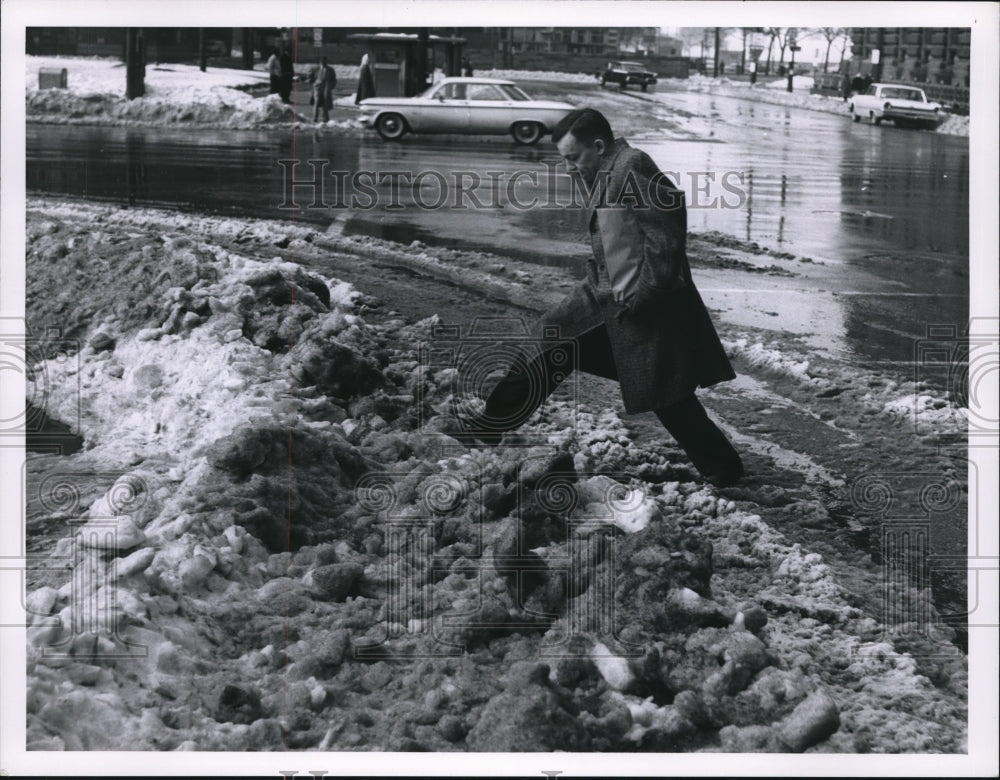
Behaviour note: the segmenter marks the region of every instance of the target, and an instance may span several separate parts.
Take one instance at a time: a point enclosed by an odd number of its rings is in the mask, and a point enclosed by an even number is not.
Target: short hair
[[[567,133],[571,133],[578,141],[588,144],[599,138],[603,140],[609,146],[614,143],[614,135],[609,123],[602,113],[592,108],[579,108],[571,111],[567,114],[556,124],[551,133],[552,141],[558,143]]]

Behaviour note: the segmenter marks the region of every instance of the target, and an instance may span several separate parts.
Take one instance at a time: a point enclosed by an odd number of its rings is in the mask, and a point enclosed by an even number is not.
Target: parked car
[[[854,95],[851,99],[850,110],[854,122],[860,122],[864,116],[877,126],[884,119],[890,120],[898,127],[925,127],[933,129],[944,119],[939,103],[928,101],[922,89],[906,85],[875,83],[869,86],[864,93]]]
[[[647,91],[648,86],[657,83],[657,74],[646,70],[641,63],[629,61],[611,61],[603,72],[597,74],[602,87],[609,83],[618,83],[621,89],[625,90],[629,84],[638,84],[643,92]]]
[[[213,39],[206,42],[206,50],[207,56],[214,57],[225,57],[230,55],[230,48],[224,41],[217,39]]]
[[[465,77],[447,77],[415,97],[368,98],[360,102],[361,123],[377,130],[384,140],[396,140],[408,132],[416,133],[510,134],[518,144],[534,144],[574,107],[564,102],[533,100],[511,80]]]

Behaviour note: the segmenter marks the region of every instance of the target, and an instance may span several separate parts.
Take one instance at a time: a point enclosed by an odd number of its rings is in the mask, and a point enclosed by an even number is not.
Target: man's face
[[[569,172],[578,171],[587,184],[593,184],[596,179],[596,175],[601,163],[601,158],[606,149],[606,143],[601,139],[596,139],[591,143],[585,143],[578,140],[574,134],[570,132],[563,136],[557,144],[558,151],[565,161]]]

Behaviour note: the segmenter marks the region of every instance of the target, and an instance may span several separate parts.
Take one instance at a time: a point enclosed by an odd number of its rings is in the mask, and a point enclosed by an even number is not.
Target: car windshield
[[[913,89],[901,88],[884,88],[881,95],[885,98],[907,100],[921,102],[926,102],[921,91]]]
[[[530,101],[531,99],[526,93],[516,86],[510,85],[501,85],[502,90],[506,96],[513,100],[520,101]]]
[[[620,64],[622,69],[631,72],[641,72],[645,69],[643,67],[640,63],[632,62],[622,62]]]

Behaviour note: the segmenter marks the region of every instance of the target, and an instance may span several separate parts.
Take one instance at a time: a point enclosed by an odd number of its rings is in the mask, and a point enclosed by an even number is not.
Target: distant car
[[[476,134],[510,134],[517,143],[527,145],[533,144],[550,131],[574,107],[564,102],[533,100],[511,80],[467,77],[449,77],[443,79],[417,96],[405,97],[368,98],[360,102],[361,123],[376,129],[384,140],[396,140],[408,132],[416,134],[449,133]]]
[[[206,42],[206,50],[207,56],[216,57],[220,57],[229,56],[230,49],[223,40],[213,39]]]
[[[623,91],[631,84],[638,84],[645,93],[649,86],[657,83],[657,74],[646,70],[641,63],[629,61],[611,61],[603,72],[599,72],[598,77],[602,86],[611,83],[617,83]]]
[[[854,122],[860,122],[863,117],[878,125],[885,119],[892,121],[897,127],[924,127],[934,129],[944,118],[939,103],[928,101],[922,89],[910,86],[878,83],[870,85],[864,93],[854,95],[851,99],[850,110]]]

